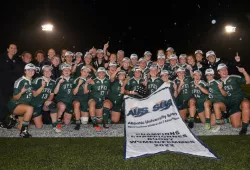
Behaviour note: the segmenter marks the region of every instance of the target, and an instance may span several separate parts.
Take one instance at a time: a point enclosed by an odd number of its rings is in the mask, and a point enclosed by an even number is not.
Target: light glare
[[[225,29],[227,33],[230,33],[235,32],[236,28],[237,27],[230,26],[226,26]]]
[[[42,30],[45,31],[52,31],[53,29],[53,25],[49,24],[46,24],[42,25]]]

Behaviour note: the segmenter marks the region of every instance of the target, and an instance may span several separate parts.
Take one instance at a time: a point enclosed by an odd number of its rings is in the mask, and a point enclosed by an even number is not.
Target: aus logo
[[[167,110],[170,106],[174,105],[172,104],[172,100],[170,99],[168,100],[163,100],[157,103],[153,106],[153,111],[156,111],[161,110],[159,111]]]
[[[134,107],[136,108],[131,108],[127,115],[128,116],[132,115],[134,117],[140,117],[148,113],[149,113],[149,111],[148,107],[144,107],[142,108]]]

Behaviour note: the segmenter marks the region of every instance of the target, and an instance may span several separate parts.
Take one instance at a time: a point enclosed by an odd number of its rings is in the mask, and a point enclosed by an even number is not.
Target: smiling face
[[[228,76],[228,71],[227,67],[225,67],[221,68],[218,72],[218,74],[219,74],[221,78],[227,78]]]

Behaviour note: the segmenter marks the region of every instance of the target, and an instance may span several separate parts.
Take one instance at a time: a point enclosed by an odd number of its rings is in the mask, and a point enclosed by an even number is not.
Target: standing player
[[[86,83],[85,85],[87,88],[87,92],[89,92],[89,102],[88,100],[89,111],[93,125],[94,129],[100,132],[101,128],[98,124],[98,123],[102,122],[103,116],[103,107],[104,101],[107,95],[110,88],[110,80],[106,78],[105,79],[106,71],[104,67],[99,67],[96,73],[96,78],[92,80],[95,82],[92,84],[90,84]],[[107,127],[105,123],[104,122],[103,126],[105,129]]]
[[[57,123],[57,111],[56,104],[52,101],[54,97],[54,95],[55,81],[51,79],[52,71],[52,66],[48,65],[45,65],[42,67],[43,75],[44,76],[36,78],[32,83],[33,89],[33,96],[31,105],[33,106],[34,110],[32,117],[35,124],[36,128],[42,128],[43,124],[42,119],[42,110],[46,111],[50,111],[50,114],[52,122],[53,129],[57,132],[61,132],[59,131],[61,130],[56,128]]]
[[[226,65],[222,63],[218,65],[217,69],[219,74],[221,78],[220,80],[223,82],[223,87],[225,91],[227,91],[228,109],[230,116],[230,121],[233,127],[236,128],[240,127],[242,123],[242,128],[239,134],[241,135],[245,135],[247,131],[248,123],[249,125],[250,106],[249,101],[246,95],[241,87],[242,84],[250,84],[250,77],[248,73],[246,72],[244,68],[237,67],[239,72],[243,74],[244,78],[240,76],[234,75],[228,75],[228,70]]]
[[[207,85],[205,81],[201,80],[202,74],[202,72],[198,70],[195,70],[193,75],[194,79],[191,83],[191,86],[193,98],[191,98],[189,102],[190,104],[189,106],[190,120],[188,124],[189,128],[193,128],[194,124],[194,117],[196,113],[197,112],[200,119],[203,124],[205,123],[205,129],[207,129],[207,130],[211,128],[210,124],[211,106],[211,102],[212,101],[208,100],[208,93],[209,93]]]
[[[54,93],[56,95],[55,99],[57,103],[58,114],[57,116],[58,120],[57,128],[61,130],[62,117],[63,115],[63,120],[65,124],[69,124],[71,120],[73,112],[72,102],[73,98],[72,87],[73,89],[73,83],[74,81],[72,77],[71,79],[71,68],[73,68],[69,65],[65,64],[61,66],[62,72],[62,76],[57,79],[55,88]],[[64,116],[63,114],[64,112]]]
[[[25,75],[15,81],[14,87],[13,98],[9,101],[8,106],[9,109],[11,113],[17,116],[23,117],[22,119],[22,123],[20,132],[20,136],[24,138],[28,138],[32,136],[28,133],[28,126],[32,116],[33,112],[33,108],[30,104],[32,99],[32,86],[31,81],[33,76],[34,76],[36,68],[35,65],[31,64],[26,64],[24,68],[24,71]]]
[[[80,129],[80,123],[85,124],[89,123],[88,122],[89,117],[88,112],[88,94],[85,94],[84,91],[84,85],[85,85],[87,81],[90,82],[87,79],[88,76],[90,71],[91,71],[87,66],[83,66],[81,69],[81,76],[75,79],[73,86],[73,92],[74,96],[73,103],[74,111],[76,122],[76,127],[73,129],[78,130]],[[81,122],[80,120],[81,117]]]

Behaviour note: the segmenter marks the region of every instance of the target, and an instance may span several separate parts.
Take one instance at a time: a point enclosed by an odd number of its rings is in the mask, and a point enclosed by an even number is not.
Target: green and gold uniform
[[[15,100],[11,99],[8,103],[8,108],[11,114],[12,113],[13,113],[15,109],[18,105],[23,104],[30,105],[32,100],[33,95],[32,93],[32,89],[33,91],[31,80],[29,80],[24,76],[15,81],[14,87],[13,96],[19,94],[23,88],[27,89],[27,91],[23,94],[22,95],[19,100]]]
[[[184,84],[181,88],[181,90],[176,99],[177,105],[178,110],[182,110],[188,108],[188,102],[191,97],[192,97],[192,93],[190,85],[190,83],[192,79],[189,77],[185,77],[184,80]],[[177,78],[174,80],[177,86],[177,88],[179,88],[180,82],[181,81]]]
[[[121,88],[123,84],[117,79],[115,79],[114,82],[111,82],[111,87],[109,93],[107,97],[112,103],[113,107],[112,106],[112,111],[117,112],[121,112],[123,100],[124,94],[121,94]]]
[[[83,77],[79,77],[74,80],[73,88],[74,90],[77,86],[79,82],[79,80],[83,80],[83,82],[79,87],[78,91],[76,95],[74,95],[73,100],[73,101],[77,101],[80,102],[80,108],[81,112],[88,112],[88,93],[84,94],[84,86],[86,82],[86,78],[85,80]]]
[[[100,78],[96,78],[92,81],[94,81],[94,84],[88,84],[88,90],[90,90],[89,95],[89,100],[95,100],[96,104],[96,109],[101,109],[103,106],[104,101],[106,97],[108,94],[108,92],[110,88],[110,80],[106,78],[105,78],[102,80],[98,79]]]
[[[173,66],[169,65],[166,67],[166,70],[170,73],[168,74],[169,80],[174,80],[176,77],[177,76],[176,71],[179,67],[177,64]]]
[[[62,79],[64,79],[64,82],[60,85],[59,92],[56,94],[55,99],[58,102],[62,102],[66,105],[66,109],[65,112],[71,114],[73,114],[73,108],[72,104],[73,98],[73,93],[72,91],[73,87],[74,79],[70,77],[67,79],[62,76],[60,77],[56,80],[56,86],[57,86],[59,81]]]
[[[242,84],[246,84],[246,80],[240,76],[236,75],[229,75],[227,79],[223,81],[224,80],[220,80],[223,82],[223,87],[226,92],[227,92],[227,96],[226,99],[228,103],[227,104],[227,109],[230,115],[235,114],[233,113],[239,112],[241,111],[240,107],[241,103],[242,102],[244,98],[248,98],[248,97],[245,93],[241,87]]]
[[[219,81],[218,81],[214,79],[210,81],[209,80],[207,84],[208,86],[209,92],[208,96],[209,100],[213,103],[223,102],[226,106],[226,98],[222,95],[218,86],[219,85]]]
[[[55,85],[56,82],[55,81],[51,79],[52,80],[48,80],[50,81],[46,83],[46,85],[42,91],[39,95],[35,97],[33,96],[31,104],[33,106],[34,110],[32,117],[33,118],[37,117],[41,115],[44,103],[49,97],[51,93],[54,93]],[[32,83],[33,91],[35,91],[39,89],[42,85],[42,83],[43,77],[37,77]]]
[[[140,78],[141,79],[137,80],[133,77],[130,79],[129,80],[125,86],[125,90],[130,91],[135,91],[140,85],[141,84],[144,82],[144,79]],[[137,97],[134,95],[129,95],[132,97]]]
[[[158,77],[154,79],[150,78],[148,80],[147,87],[148,91],[148,95],[150,95],[154,92],[163,84],[163,80],[160,78]]]
[[[207,95],[200,90],[201,89],[197,87],[194,83],[194,81],[192,81],[191,84],[191,88],[193,97],[196,99],[196,109],[197,113],[200,113],[204,111],[204,102],[208,99],[208,95]],[[208,89],[208,87],[205,81],[201,80],[200,79],[199,84],[200,86],[204,88]]]

